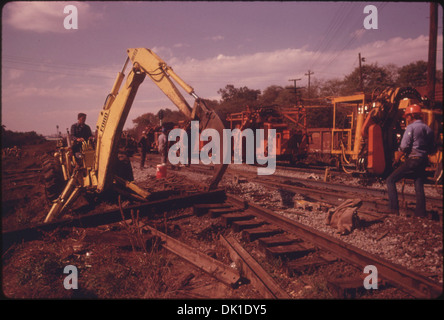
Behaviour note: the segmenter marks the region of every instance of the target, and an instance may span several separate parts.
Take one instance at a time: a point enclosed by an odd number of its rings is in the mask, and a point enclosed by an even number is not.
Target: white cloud
[[[407,39],[398,37],[390,39],[386,41],[380,41],[360,47],[360,49],[368,63],[378,62],[378,64],[383,65],[390,63],[393,63],[400,67],[409,63],[419,60],[427,61],[428,57],[428,36],[420,36],[414,39],[408,38]],[[437,66],[439,69],[442,64],[442,51],[438,51],[437,60]],[[438,38],[438,48],[442,46],[442,34]]]
[[[238,56],[217,55],[211,58],[202,60],[190,59],[183,60],[174,58],[172,66],[176,72],[187,82],[196,89],[197,93],[204,97],[214,96],[218,89],[223,88],[227,84],[232,84],[236,86],[247,86],[253,89],[264,89],[272,84],[285,86],[290,84],[288,80],[295,77],[302,78],[301,85],[305,85],[308,79],[305,75],[308,69],[314,72],[314,77],[321,79],[341,78],[352,71],[357,65],[352,62],[357,60],[359,51],[365,59],[367,64],[376,63],[381,66],[392,63],[400,67],[409,63],[419,60],[427,61],[428,51],[428,36],[420,36],[416,38],[393,38],[386,41],[378,41],[361,46],[357,48],[345,50],[340,52],[324,52],[315,57],[313,52],[305,48],[297,49],[293,48]],[[442,63],[442,50],[438,54],[437,65],[439,69]],[[438,40],[438,47],[442,46],[442,35]]]
[[[66,31],[63,25],[64,19],[69,15],[64,13],[65,5],[74,5],[78,11],[78,23],[79,29],[88,25],[101,17],[101,14],[93,12],[88,3],[82,2],[53,2],[25,1],[23,2],[10,2],[5,5],[2,17],[6,24],[20,30],[42,33],[50,32],[55,33],[61,33]]]
[[[176,48],[190,47],[190,45],[181,43],[176,43],[178,44],[174,44],[173,47]]]
[[[205,40],[210,40],[215,42],[224,40],[225,38],[224,36],[220,35],[214,35],[216,36],[206,37]]]
[[[170,47],[160,46],[155,46],[149,49],[151,50],[164,60],[169,61],[173,55],[173,51]]]

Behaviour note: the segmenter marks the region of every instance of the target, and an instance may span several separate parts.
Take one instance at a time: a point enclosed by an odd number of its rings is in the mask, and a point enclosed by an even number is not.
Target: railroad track
[[[130,218],[129,210],[141,210],[141,217],[152,215],[156,212],[172,211],[180,208],[193,207],[194,214],[200,217],[206,213],[221,223],[226,229],[230,228],[241,236],[244,241],[256,242],[269,260],[278,259],[285,262],[283,266],[289,276],[307,269],[334,263],[339,260],[344,261],[361,270],[368,265],[376,266],[380,280],[418,298],[435,298],[441,295],[442,285],[434,282],[420,274],[409,270],[372,255],[339,240],[307,227],[264,208],[247,202],[237,197],[226,194],[221,190],[196,194],[175,196],[167,199],[144,203],[125,208],[123,214],[126,220]],[[221,234],[229,232],[219,232],[220,240],[229,250],[233,260],[239,262],[243,270],[238,274],[219,261],[205,257],[198,249],[182,245],[180,239],[172,239],[150,225],[148,218],[145,229],[162,239],[165,247],[224,283],[234,287],[241,283],[241,275],[246,276],[258,289],[265,298],[288,299],[289,295],[279,287],[260,265],[242,246],[231,237],[227,238]],[[36,239],[44,233],[60,227],[68,227],[89,228],[121,221],[121,216],[118,210],[96,214],[91,214],[72,219],[62,220],[49,224],[33,226],[23,229],[3,232],[3,245]],[[358,291],[363,289],[363,282],[360,277],[349,279],[331,280],[329,284],[342,298],[354,290]]]
[[[243,179],[275,189],[301,194],[313,201],[325,202],[335,206],[347,199],[353,199],[360,198],[363,203],[361,210],[371,214],[376,212],[378,214],[389,214],[388,207],[388,196],[386,190],[365,187],[357,185],[351,185],[328,182],[321,180],[307,179],[299,178],[292,176],[287,176],[280,174],[274,174],[271,176],[258,176],[254,171],[237,169],[229,167],[225,173],[225,177],[230,177],[235,182]],[[443,197],[438,197],[426,196],[426,201],[432,213],[432,218],[442,220],[443,204]],[[212,166],[195,165],[188,167],[183,167],[179,170],[185,170],[192,171],[207,175],[212,175]],[[408,207],[408,203],[416,203],[416,195],[411,193],[404,192],[400,192],[399,197],[401,206]]]
[[[212,216],[221,216],[226,227],[231,226],[235,232],[240,232],[245,240],[258,242],[268,257],[298,258],[287,263],[285,267],[290,275],[296,270],[325,264],[340,259],[362,269],[368,265],[376,266],[382,279],[394,286],[418,298],[428,298],[440,296],[442,289],[442,285],[434,282],[420,274],[394,264],[329,236],[288,219],[267,209],[251,204],[245,205],[244,201],[231,195],[227,195],[228,199],[221,208],[210,210]],[[346,198],[363,198],[363,205],[360,212],[377,218],[381,216],[387,206],[386,192],[381,190],[338,184],[326,183],[321,181],[275,176],[271,179],[257,176],[249,172],[229,168],[227,174],[237,178],[246,177],[248,181],[266,185],[273,188],[304,193],[308,195],[315,201],[323,201],[337,206]],[[344,287],[362,286],[362,279],[347,279],[347,281],[334,284],[340,292],[344,292]],[[437,210],[442,220],[442,198],[428,198],[427,200]],[[317,250],[313,248],[322,249],[315,258],[308,261],[298,259]],[[188,169],[204,173],[210,172],[212,168],[208,167],[192,167]],[[414,195],[403,194],[404,199],[414,201]]]
[[[365,204],[365,208],[382,213],[387,213],[388,203],[388,196],[386,190],[375,189],[352,185],[333,183],[320,180],[304,179],[293,177],[288,177],[280,175],[275,175],[271,178],[265,177],[259,177],[253,173],[240,170],[233,170],[230,168],[229,170],[232,174],[247,177],[248,181],[266,185],[276,188],[303,193],[320,200],[330,202],[336,206],[338,203],[338,199],[357,198],[361,198]],[[426,201],[442,218],[443,198],[435,197],[426,196]],[[400,201],[405,202],[416,202],[416,198],[415,194],[400,192],[399,197]]]
[[[208,211],[214,217],[220,217],[226,226],[231,226],[235,232],[242,232],[242,238],[249,241],[258,241],[268,258],[284,258],[286,262],[284,267],[290,275],[307,267],[315,267],[334,262],[338,259],[345,261],[363,270],[367,265],[372,265],[377,268],[379,276],[388,283],[404,291],[417,298],[436,298],[442,294],[442,285],[432,281],[422,275],[368,253],[358,248],[291,220],[262,207],[247,202],[233,195],[227,195],[227,201],[219,208],[213,208]],[[360,278],[342,280],[330,283],[343,293],[352,287],[357,290],[362,289],[364,281]],[[309,260],[303,258],[310,254]]]
[[[233,287],[240,285],[242,277],[246,277],[260,292],[264,298],[289,299],[290,295],[277,284],[248,250],[230,234],[235,233],[246,243],[250,243],[258,246],[270,265],[276,265],[274,261],[278,260],[289,277],[295,277],[301,273],[321,267],[326,267],[339,262],[348,264],[354,267],[359,275],[355,277],[331,279],[327,285],[341,297],[353,296],[355,292],[365,292],[363,280],[363,271],[366,266],[376,266],[382,286],[397,288],[412,297],[425,299],[436,298],[442,294],[442,285],[421,274],[392,263],[323,233],[303,225],[265,208],[248,202],[235,196],[227,194],[221,190],[216,191],[179,195],[125,208],[123,213],[117,210],[109,211],[96,214],[89,214],[44,225],[37,225],[17,230],[3,231],[4,252],[10,244],[37,239],[51,230],[64,227],[89,228],[121,221],[122,217],[130,219],[129,210],[140,210],[142,218],[147,216],[146,223],[142,228],[152,234],[161,238],[164,247],[224,283]],[[224,228],[218,232],[219,240],[228,250],[233,261],[240,265],[242,269],[238,274],[228,266],[207,257],[199,249],[181,244],[181,239],[175,239],[164,234],[150,223],[150,217],[157,212],[171,211],[192,206],[196,216],[208,215]],[[325,196],[328,192],[321,190],[319,194]],[[332,193],[330,201],[339,195]],[[293,188],[307,188],[304,186],[298,185]],[[310,194],[318,187],[311,187]],[[292,186],[283,184],[282,188]],[[266,179],[262,179],[264,184]]]

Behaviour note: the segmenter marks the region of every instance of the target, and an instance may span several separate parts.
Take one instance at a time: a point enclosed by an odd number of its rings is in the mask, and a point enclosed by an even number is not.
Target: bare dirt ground
[[[148,248],[133,247],[127,224],[131,226],[132,220],[93,228],[60,228],[44,235],[41,239],[14,244],[2,251],[2,290],[5,297],[12,299],[54,299],[77,298],[120,299],[228,299],[261,298],[255,289],[247,285],[234,289],[223,284],[204,272],[164,249],[156,247]],[[39,172],[42,156],[55,148],[52,143],[27,149],[25,155],[19,160],[12,158],[2,158],[2,231],[26,227],[43,221],[50,207],[46,198],[43,180]],[[230,262],[227,253],[217,242],[208,242],[212,237],[213,222],[192,216],[192,208],[165,213],[160,211],[149,218],[140,219],[140,223],[148,223],[152,225],[170,224],[171,219],[176,222],[166,232],[184,236],[189,243],[199,245],[202,252],[206,252],[229,266]],[[183,178],[170,173],[168,180],[156,180],[154,168],[142,170],[133,165],[138,185],[155,193],[178,190],[184,188],[191,190],[196,189],[194,185]],[[71,212],[67,213],[65,217],[81,215],[87,212],[97,212],[118,207],[117,197],[108,197],[92,205],[87,203],[85,199],[79,199]],[[77,290],[66,290],[63,284],[66,276],[63,272],[67,265],[77,266],[79,278]],[[134,203],[122,198],[122,207]]]
[[[14,244],[2,251],[2,292],[9,299],[64,299],[69,298],[120,299],[262,299],[260,293],[250,284],[244,284],[235,289],[226,285],[162,248],[134,246],[134,238],[128,231],[134,227],[133,221],[126,221],[93,228],[61,228],[45,234],[41,239]],[[246,243],[236,234],[223,228],[219,220],[204,216],[200,217],[193,215],[192,208],[155,213],[148,218],[142,218],[140,222],[156,226],[168,234],[229,266],[233,264],[226,249],[217,241],[220,234],[234,236],[293,299],[329,299],[334,297],[325,284],[327,279],[355,276],[360,272],[340,261],[331,266],[323,267],[295,277],[287,276],[282,267],[282,261],[267,261],[255,243]],[[2,231],[21,228],[43,221],[50,204],[46,199],[43,180],[39,172],[42,156],[54,149],[52,143],[27,149],[22,159],[2,158]],[[416,231],[421,225],[408,225],[397,234],[393,234],[393,224],[399,228],[399,219],[393,219],[366,231],[357,230],[349,239],[354,244],[361,242],[383,250],[378,254],[387,254],[399,250],[393,256],[401,261],[415,261],[412,266],[433,275],[442,272],[442,249],[436,249],[436,244],[443,239],[439,222],[425,222],[427,228],[420,233]],[[169,171],[167,180],[156,180],[154,166],[141,170],[136,156],[132,161],[136,184],[152,193],[182,190],[198,190],[206,177],[200,174]],[[283,208],[276,195],[255,185],[246,184],[234,185],[226,178],[222,184],[228,191],[260,204],[268,204],[271,208],[309,224],[308,220],[328,233],[335,233],[321,225],[323,220],[312,213],[302,216],[293,209]],[[117,196],[113,195],[92,204],[81,198],[66,216],[78,216],[86,213],[118,208]],[[78,290],[66,290],[63,285],[66,276],[63,272],[67,265],[77,266],[79,274]],[[393,287],[376,295],[365,296],[361,298],[392,299],[411,298]],[[122,197],[123,207],[136,203]],[[432,243],[432,247],[424,251],[419,248]],[[433,278],[442,281],[442,276]],[[407,235],[409,242],[403,242]]]

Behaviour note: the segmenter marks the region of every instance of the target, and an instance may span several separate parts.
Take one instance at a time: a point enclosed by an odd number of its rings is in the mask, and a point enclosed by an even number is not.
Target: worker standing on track
[[[143,169],[144,167],[146,156],[148,148],[148,139],[146,131],[143,131],[142,134],[141,138],[139,140],[138,144],[141,148],[141,157],[140,168]]]
[[[428,161],[428,156],[432,151],[434,143],[433,131],[421,120],[421,106],[414,104],[406,108],[405,113],[407,126],[401,141],[400,148],[401,153],[395,159],[393,166],[397,165],[404,154],[407,155],[407,159],[387,178],[387,186],[389,201],[389,208],[392,213],[399,214],[399,208],[397,191],[396,186],[396,182],[406,177],[414,179],[415,192],[416,196],[416,204],[415,217],[426,217],[426,209],[424,187],[424,183],[426,179],[425,171]]]
[[[161,133],[158,138],[158,150],[161,157],[161,164],[166,164],[167,162],[167,158],[168,150],[167,143],[166,128],[162,126]]]

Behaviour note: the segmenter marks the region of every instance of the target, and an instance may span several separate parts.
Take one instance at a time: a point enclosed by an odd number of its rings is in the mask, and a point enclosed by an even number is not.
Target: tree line
[[[2,125],[1,130],[1,138],[2,148],[10,148],[15,146],[20,147],[26,145],[32,145],[39,144],[43,143],[46,139],[42,135],[38,134],[34,131],[28,132],[16,132],[9,130],[8,131],[4,125]]]

